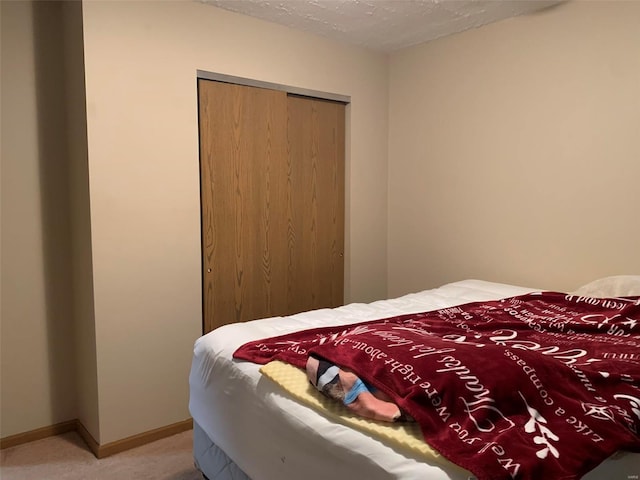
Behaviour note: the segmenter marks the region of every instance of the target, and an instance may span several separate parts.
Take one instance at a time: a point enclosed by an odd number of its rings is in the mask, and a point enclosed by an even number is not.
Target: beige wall
[[[4,437],[78,417],[101,445],[188,418],[188,377],[193,343],[201,331],[199,182],[196,74],[197,69],[352,96],[348,110],[346,298],[366,302],[386,295],[387,57],[226,12],[195,2],[88,2],[78,4],[2,2],[2,427],[0,436]],[[53,83],[42,88],[44,72]],[[41,92],[55,95],[43,104]],[[43,131],[42,119],[51,120]]]
[[[640,225],[638,214],[640,203],[640,24],[640,2],[572,2],[535,14],[507,20],[402,51],[390,58],[389,219],[389,292],[391,296],[465,278],[477,278],[554,289],[571,289],[604,275],[637,274],[640,270]]]
[[[367,301],[386,295],[387,62],[385,57],[194,2],[88,2],[83,5],[86,82],[88,151],[90,184],[100,436],[101,444],[188,418],[188,378],[193,342],[201,331],[200,221],[196,73],[197,69],[352,96],[350,115],[350,149],[348,153],[348,298]]]
[[[1,1],[2,130],[1,241],[1,387],[0,435],[4,437],[75,418],[76,398],[71,301],[70,237],[68,184],[64,127],[65,121],[63,87],[61,10],[59,4],[44,1],[33,8],[31,2],[11,2]]]

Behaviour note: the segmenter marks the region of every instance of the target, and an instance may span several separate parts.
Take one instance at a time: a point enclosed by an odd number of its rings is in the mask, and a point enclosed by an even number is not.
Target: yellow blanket
[[[332,419],[365,432],[386,442],[409,450],[419,458],[431,461],[447,462],[442,456],[426,444],[419,427],[416,422],[384,423],[371,420],[352,414],[346,406],[332,399],[327,398],[310,385],[305,372],[289,364],[279,361],[273,361],[260,368],[261,373],[279,385],[296,399],[314,408]]]

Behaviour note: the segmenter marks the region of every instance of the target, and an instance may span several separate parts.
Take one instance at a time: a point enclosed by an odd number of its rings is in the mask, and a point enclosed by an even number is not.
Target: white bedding
[[[349,427],[336,423],[290,398],[276,385],[259,373],[259,365],[232,360],[232,355],[236,348],[249,341],[314,327],[346,324],[442,308],[469,302],[502,298],[531,292],[535,289],[475,280],[464,280],[435,289],[369,304],[351,304],[340,308],[317,310],[286,317],[279,317],[223,326],[198,339],[195,344],[190,379],[190,412],[194,420],[213,442],[225,452],[253,480],[324,480],[328,478],[407,479],[453,480],[473,478],[469,472],[448,463],[430,465],[415,458],[408,452],[402,452]],[[608,469],[606,475],[611,478],[613,469],[624,478],[631,474],[640,474],[634,464],[640,456],[633,454],[609,461],[584,478],[602,478],[604,468]]]

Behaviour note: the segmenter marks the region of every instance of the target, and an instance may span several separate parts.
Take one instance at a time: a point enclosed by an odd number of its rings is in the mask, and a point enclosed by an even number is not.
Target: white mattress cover
[[[429,464],[354,429],[334,422],[312,409],[293,400],[279,387],[259,373],[259,364],[232,360],[233,351],[246,342],[314,327],[346,324],[442,308],[469,302],[495,299],[532,292],[536,289],[476,280],[463,280],[434,289],[369,304],[356,303],[333,309],[321,309],[286,317],[277,317],[223,326],[199,338],[195,343],[190,378],[190,412],[194,420],[217,445],[245,472],[254,480],[282,480],[286,479],[325,480],[329,478],[405,479],[462,480],[473,478],[467,471],[447,463]],[[636,473],[633,466],[640,456],[636,454],[605,462],[622,474]],[[605,466],[601,465],[585,478],[602,478]]]

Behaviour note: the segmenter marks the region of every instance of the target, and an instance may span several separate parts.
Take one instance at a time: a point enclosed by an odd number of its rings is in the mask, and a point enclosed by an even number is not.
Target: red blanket
[[[235,358],[261,363],[278,359],[303,368],[310,353],[352,370],[365,381],[384,392],[419,423],[426,441],[448,459],[474,473],[479,480],[516,479],[578,479],[618,450],[640,451],[640,298],[614,299],[597,299],[552,292],[543,292],[488,302],[480,302],[424,313],[406,315],[348,326],[313,329],[245,344],[234,353]]]

